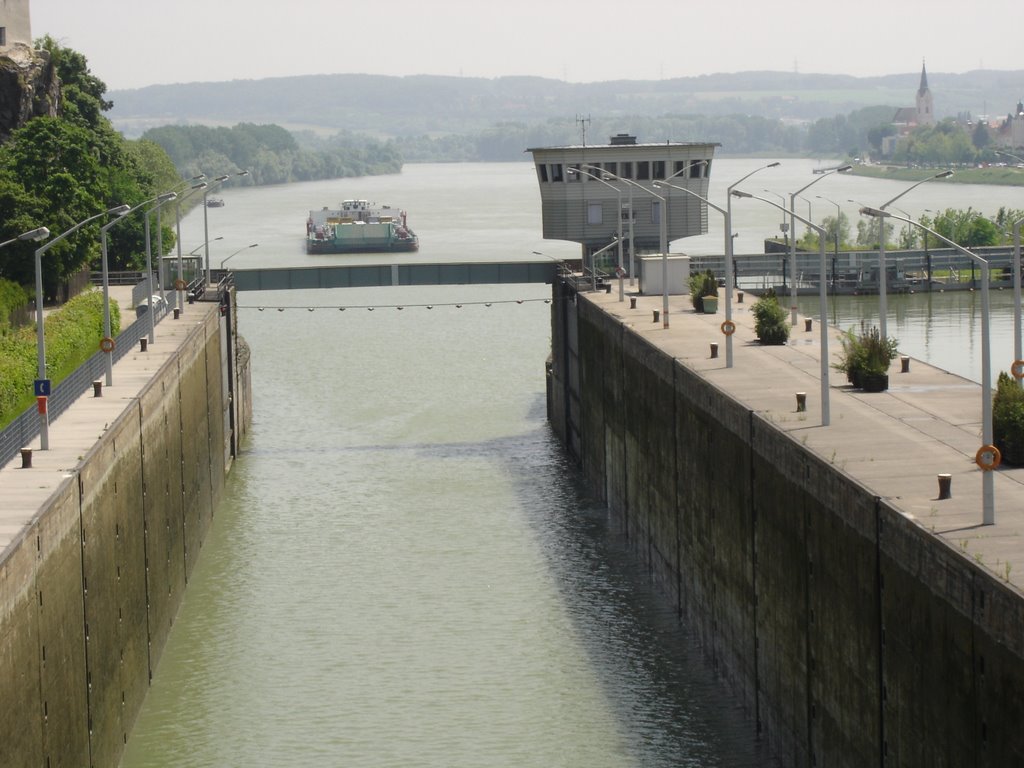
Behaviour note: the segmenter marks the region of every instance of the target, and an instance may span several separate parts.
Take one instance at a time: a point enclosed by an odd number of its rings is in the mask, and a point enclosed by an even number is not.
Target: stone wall
[[[120,418],[109,426],[0,564],[0,668],[6,672],[0,680],[0,766],[116,766],[169,634],[224,485],[231,458],[225,426],[224,316],[212,311],[136,399],[130,401]],[[234,369],[244,386],[232,388],[242,395],[233,399],[240,413],[250,413],[248,366]]]
[[[703,645],[705,654],[749,715],[752,726],[787,766],[1024,766],[1024,602],[1017,593],[783,432],[568,288],[555,285],[549,391],[553,427],[577,457],[587,481],[619,519],[632,544]]]

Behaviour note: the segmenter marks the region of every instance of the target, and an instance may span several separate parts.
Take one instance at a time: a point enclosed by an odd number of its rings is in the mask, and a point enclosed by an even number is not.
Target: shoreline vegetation
[[[1011,166],[989,166],[985,167],[954,168],[954,174],[947,179],[943,179],[941,183],[968,184],[981,184],[1011,186],[1024,186],[1024,169]],[[910,182],[919,181],[928,170],[945,170],[945,168],[928,169],[920,167],[910,168],[902,166],[856,164],[849,174],[875,178]]]

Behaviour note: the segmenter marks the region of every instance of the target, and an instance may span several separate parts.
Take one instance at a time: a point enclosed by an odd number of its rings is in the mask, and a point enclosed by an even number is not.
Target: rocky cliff
[[[57,116],[60,94],[60,83],[48,52],[31,48],[23,44],[14,44],[0,50],[0,143],[6,140],[13,131],[35,116]]]

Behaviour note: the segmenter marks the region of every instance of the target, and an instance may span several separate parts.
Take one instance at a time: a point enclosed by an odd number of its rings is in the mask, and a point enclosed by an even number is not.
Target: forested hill
[[[115,126],[129,137],[141,135],[147,128],[173,123],[232,125],[243,122],[279,124],[293,130],[309,129],[330,134],[343,129],[387,138],[474,132],[504,122],[531,124],[557,119],[572,121],[576,114],[610,119],[619,116],[703,115],[708,116],[749,115],[770,119],[811,121],[878,105],[911,106],[919,83],[920,71],[882,77],[860,78],[850,76],[768,72],[749,72],[652,81],[618,81],[580,84],[533,77],[473,78],[434,76],[393,77],[359,74],[319,75],[241,81],[163,85],[108,93],[114,105],[109,115]],[[962,74],[928,73],[939,118],[966,112],[1004,115],[1014,108],[1024,91],[1024,71],[976,71]]]

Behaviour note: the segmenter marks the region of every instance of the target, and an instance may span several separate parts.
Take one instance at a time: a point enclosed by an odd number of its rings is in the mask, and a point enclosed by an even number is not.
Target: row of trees
[[[104,98],[107,86],[89,71],[85,57],[45,36],[38,45],[49,53],[61,83],[61,113],[59,117],[38,117],[16,130],[0,149],[0,239],[5,240],[44,225],[56,236],[91,216],[124,203],[135,204],[172,187],[180,179],[165,152],[150,141],[129,142],[114,130],[103,113],[112,106]],[[53,297],[57,286],[99,256],[99,227],[103,222],[98,219],[48,250],[44,272],[44,291]],[[112,268],[123,268],[133,263],[133,255],[144,252],[143,221],[133,215],[118,226],[107,250]],[[0,278],[24,286],[34,285],[34,244],[18,241],[0,250]],[[173,238],[169,229],[162,236]]]
[[[167,154],[182,177],[189,178],[202,174],[210,178],[247,169],[250,174],[239,181],[253,185],[263,185],[401,172],[402,158],[395,144],[344,132],[325,139],[308,132],[297,136],[279,126],[242,123],[232,127],[222,127],[170,125],[152,129],[143,134],[142,139],[160,146]]]
[[[1013,224],[1024,219],[1024,211],[1005,207],[1001,207],[993,217],[987,217],[972,208],[962,209],[949,208],[932,216],[924,215],[917,220],[921,225],[964,247],[970,248],[1011,244]],[[879,248],[879,235],[877,221],[862,219],[857,223],[855,237],[852,233],[848,216],[841,212],[836,216],[826,216],[819,225],[826,231],[826,247],[838,242],[840,251],[858,248],[873,250]],[[898,229],[891,221],[885,224],[886,248],[909,250],[924,247],[924,233],[920,228],[905,223]],[[798,245],[802,250],[813,251],[819,248],[818,234],[810,229],[798,240]]]

